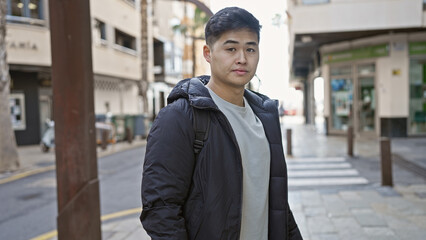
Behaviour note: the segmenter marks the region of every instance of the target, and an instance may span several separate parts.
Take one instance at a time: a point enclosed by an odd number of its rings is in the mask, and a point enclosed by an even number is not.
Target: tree
[[[141,62],[142,66],[141,67],[142,75],[138,85],[139,90],[139,94],[142,98],[143,104],[143,112],[146,113],[148,112],[148,100],[147,96],[148,86],[148,63],[149,59],[148,54],[149,48],[148,41],[149,43],[148,34],[148,4],[147,0],[141,0]]]
[[[194,18],[191,22],[187,19],[183,19],[179,25],[177,25],[173,26],[173,30],[182,33],[185,37],[186,38],[188,37],[192,39],[192,76],[195,76],[196,66],[196,41],[199,40],[205,40],[204,34],[202,30],[204,29],[204,25],[206,24],[210,17],[207,13],[203,11],[198,7],[196,7],[194,14]]]
[[[10,87],[10,79],[7,60],[6,43],[5,39],[6,37],[6,15],[7,11],[6,0],[0,0],[0,124],[1,128],[0,135],[0,172],[6,171],[15,170],[19,167],[19,160],[16,143],[14,132],[12,125],[10,113],[9,99]]]

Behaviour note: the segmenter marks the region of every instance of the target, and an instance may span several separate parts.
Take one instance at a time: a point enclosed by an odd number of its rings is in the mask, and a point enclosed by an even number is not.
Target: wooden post
[[[58,1],[49,1],[49,12],[51,39],[53,94],[54,119],[55,123],[56,163],[58,214],[57,221],[58,239],[63,240],[70,239],[86,239],[101,240],[100,205],[99,184],[97,168],[96,137],[94,106],[94,88],[92,64],[91,20],[89,7],[90,1],[84,0],[62,0]]]
[[[347,139],[347,147],[348,155],[352,157],[353,155],[353,128],[351,125],[349,128],[348,126]]]
[[[382,186],[393,186],[392,164],[391,155],[391,143],[389,138],[381,138],[380,141],[381,161],[381,170],[382,182]]]
[[[106,150],[108,145],[108,142],[109,130],[105,129],[102,129],[101,132],[101,148],[102,150]]]
[[[292,156],[292,131],[291,129],[287,129],[286,131],[287,143],[287,155]]]

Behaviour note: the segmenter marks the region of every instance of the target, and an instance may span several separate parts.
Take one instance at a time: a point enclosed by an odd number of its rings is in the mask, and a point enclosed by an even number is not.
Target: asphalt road
[[[57,204],[56,183],[56,172],[52,170],[0,185],[0,240],[25,240],[33,238],[56,229]],[[142,166],[145,147],[138,148],[118,153],[98,159],[98,174],[100,182],[101,210],[101,215],[105,215],[130,209],[141,207],[140,192]]]

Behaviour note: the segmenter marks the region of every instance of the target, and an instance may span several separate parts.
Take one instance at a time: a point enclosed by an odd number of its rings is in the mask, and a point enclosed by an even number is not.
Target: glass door
[[[374,78],[370,77],[359,78],[359,117],[359,132],[370,132],[375,130],[375,95]]]
[[[370,133],[374,134],[376,129],[376,103],[375,80],[375,64],[364,64],[362,65],[358,65],[357,78],[357,103],[356,116],[357,120],[356,123],[357,129],[360,134],[366,133]]]

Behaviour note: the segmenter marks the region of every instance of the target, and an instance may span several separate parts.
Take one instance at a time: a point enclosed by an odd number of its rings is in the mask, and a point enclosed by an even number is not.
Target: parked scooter
[[[49,152],[49,149],[54,147],[55,145],[54,126],[54,121],[50,120],[51,119],[46,119],[45,123],[47,126],[47,128],[42,137],[41,144],[40,142],[42,152]]]
[[[50,148],[54,148],[55,146],[54,120],[47,119],[45,122],[47,129],[44,133],[40,144],[42,152],[49,152]],[[107,144],[115,143],[116,142],[115,135],[115,130],[114,126],[110,123],[97,122],[95,123],[96,133],[96,143],[98,144],[102,144],[102,131],[107,131],[108,135],[107,136]]]

